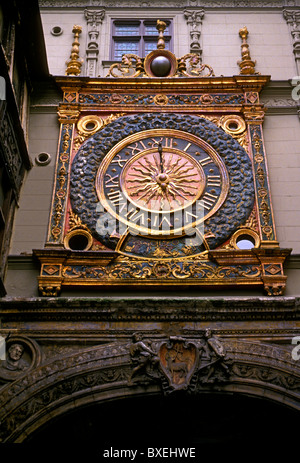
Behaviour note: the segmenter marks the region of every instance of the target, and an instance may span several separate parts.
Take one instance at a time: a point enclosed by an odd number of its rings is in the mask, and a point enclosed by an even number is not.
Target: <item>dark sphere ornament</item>
[[[170,72],[171,68],[171,63],[169,59],[167,57],[163,56],[156,56],[152,61],[150,65],[151,70],[155,76],[159,77],[163,77],[167,76]]]

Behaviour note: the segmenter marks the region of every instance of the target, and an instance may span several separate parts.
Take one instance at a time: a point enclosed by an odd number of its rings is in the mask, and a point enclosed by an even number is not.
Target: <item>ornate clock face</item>
[[[70,183],[70,197],[72,209],[93,236],[107,247],[128,255],[145,258],[178,258],[199,254],[208,249],[213,249],[226,242],[239,227],[243,225],[253,210],[254,200],[254,189],[251,162],[247,153],[235,139],[207,119],[187,114],[169,113],[145,113],[120,117],[90,137],[78,151],[72,163]],[[200,240],[193,241],[195,234]]]
[[[221,206],[226,198],[229,187],[228,176],[225,165],[218,153],[205,142],[194,135],[177,130],[156,129],[143,131],[132,136],[127,137],[115,146],[107,155],[100,166],[96,180],[96,188],[99,199],[108,212],[132,231],[142,235],[171,237],[191,233],[191,229],[199,227],[206,220]]]

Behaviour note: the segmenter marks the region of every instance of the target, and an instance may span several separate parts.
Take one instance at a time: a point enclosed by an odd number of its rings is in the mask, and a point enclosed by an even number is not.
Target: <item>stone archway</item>
[[[132,369],[130,353],[131,344],[119,342],[85,349],[79,352],[60,357],[38,367],[1,389],[0,396],[1,443],[22,442],[43,425],[66,413],[88,404],[121,398],[143,396],[163,393],[161,377],[146,377],[142,375],[133,385],[128,384]],[[226,381],[206,383],[194,383],[194,388],[190,393],[234,393],[266,398],[299,410],[300,406],[300,367],[291,357],[291,353],[280,347],[259,343],[226,340],[222,342],[226,350],[226,360],[230,366],[230,374]],[[183,390],[176,394],[184,394]]]
[[[175,393],[165,397],[158,393],[136,396],[82,406],[60,416],[31,434],[24,442],[32,447],[36,444],[46,446],[51,442],[55,449],[64,448],[72,450],[73,443],[80,443],[79,447],[89,448],[89,453],[101,457],[106,449],[136,449],[137,443],[142,452],[149,447],[162,447],[197,448],[198,461],[203,456],[203,450],[213,450],[217,446],[227,449],[251,445],[257,447],[272,446],[272,442],[281,442],[288,447],[292,447],[298,440],[297,432],[298,426],[298,412],[292,409],[262,398],[249,397],[244,394],[227,393],[214,391],[213,393],[205,392],[201,394],[193,395]]]

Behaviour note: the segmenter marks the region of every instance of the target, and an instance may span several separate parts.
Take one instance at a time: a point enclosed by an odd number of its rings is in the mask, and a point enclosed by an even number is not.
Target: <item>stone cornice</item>
[[[255,8],[261,8],[263,9],[270,8],[276,9],[300,7],[300,0],[214,0],[186,0],[183,4],[181,0],[146,0],[142,1],[132,0],[39,0],[40,8],[82,8],[91,7],[112,9],[117,8],[135,8],[138,6],[139,9],[168,8],[177,8],[181,10],[185,8],[195,8],[218,9],[230,8],[235,9],[239,8],[244,9],[248,8],[252,10]]]
[[[299,107],[298,102],[292,98],[292,93],[293,87],[290,80],[284,81],[270,81],[265,87],[261,93],[260,98],[261,102],[266,106],[267,110],[267,114],[297,114]]]
[[[225,93],[233,91],[246,92],[255,91],[260,92],[270,80],[270,76],[260,75],[237,75],[233,76],[204,76],[199,78],[191,77],[171,77],[167,79],[153,78],[146,78],[140,79],[139,77],[117,78],[91,78],[84,76],[57,76],[55,79],[57,84],[63,91],[90,92],[94,91],[107,93],[108,87],[112,93],[116,90],[127,92],[133,90],[137,92],[147,90],[147,92],[153,91],[162,92],[165,90],[172,90],[172,92],[180,92],[185,90],[191,92],[194,90],[207,92],[213,90]]]
[[[183,321],[188,322],[211,321],[282,320],[300,320],[300,297],[218,297],[213,298],[209,297],[144,297],[106,297],[101,298],[93,297],[25,298],[7,298],[0,300],[0,315],[2,322],[2,327],[5,328],[7,322],[20,321],[74,321],[139,322],[178,322]]]
[[[16,270],[29,269],[38,268],[38,264],[31,254],[24,255],[10,255],[8,258],[8,265],[9,270]],[[285,266],[288,269],[300,269],[300,254],[291,254],[286,261]],[[0,306],[1,304],[1,298],[0,300]],[[269,300],[269,298],[266,299]]]

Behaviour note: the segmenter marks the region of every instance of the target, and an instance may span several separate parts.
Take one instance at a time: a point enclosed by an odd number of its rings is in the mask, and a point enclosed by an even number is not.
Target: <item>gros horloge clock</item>
[[[259,99],[260,91],[271,78],[255,72],[255,62],[250,59],[246,27],[239,32],[243,41],[239,75],[216,77],[211,67],[202,63],[199,55],[190,52],[179,58],[165,48],[163,34],[165,23],[158,20],[157,27],[159,34],[157,49],[150,52],[144,59],[134,54],[125,54],[120,62],[112,64],[105,78],[59,77],[58,82],[65,95],[59,107],[60,135],[53,195],[46,248],[33,251],[41,263],[39,290],[42,296],[58,295],[63,287],[92,288],[116,286],[201,286],[207,288],[257,287],[263,285],[268,295],[281,295],[287,284],[282,265],[291,250],[279,248],[274,222],[262,128],[265,110]],[[74,70],[68,65],[67,74]],[[82,65],[78,62],[78,75]]]
[[[96,239],[109,248],[124,254],[151,259],[177,257],[197,255],[221,245],[246,221],[253,209],[254,193],[251,162],[247,153],[234,138],[206,119],[193,115],[168,113],[158,114],[147,113],[121,117],[90,138],[79,150],[72,163],[71,180],[71,200],[72,208]]]

